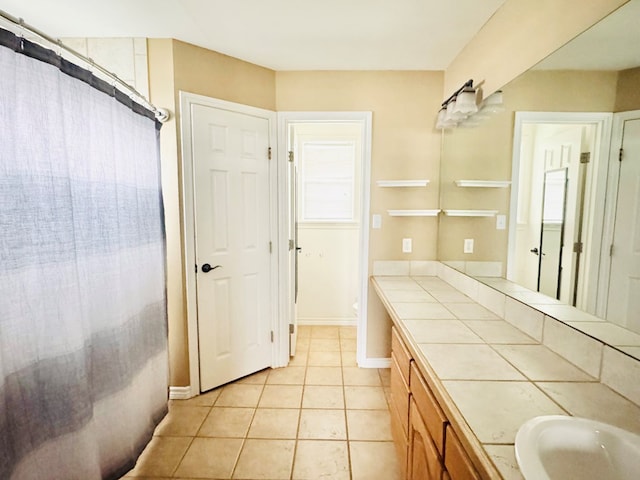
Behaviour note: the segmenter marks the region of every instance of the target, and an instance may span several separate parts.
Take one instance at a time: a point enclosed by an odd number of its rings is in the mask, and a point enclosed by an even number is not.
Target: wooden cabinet
[[[446,445],[445,466],[452,480],[480,480],[480,477],[475,470],[468,456],[453,429],[448,424],[446,431]]]
[[[392,331],[391,392],[390,406],[391,414],[391,428],[401,467],[401,478],[409,480],[481,480],[479,475],[450,423],[397,331],[394,327]]]
[[[409,439],[408,470],[406,478],[409,480],[441,480],[443,470],[441,458],[432,439],[430,434],[413,398],[412,397],[410,412]]]

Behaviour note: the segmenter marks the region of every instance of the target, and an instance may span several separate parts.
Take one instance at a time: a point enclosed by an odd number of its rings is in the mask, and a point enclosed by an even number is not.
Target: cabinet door
[[[452,480],[480,480],[480,478],[464,449],[457,436],[449,425],[446,430],[445,466]]]
[[[409,443],[408,480],[440,480],[442,473],[442,465],[440,457],[429,434],[423,419],[416,407],[415,402],[411,399],[409,435]]]

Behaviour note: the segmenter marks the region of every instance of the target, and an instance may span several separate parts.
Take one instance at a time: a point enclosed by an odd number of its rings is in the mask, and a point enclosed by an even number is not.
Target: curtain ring
[[[24,19],[20,17],[18,22],[19,28],[19,43],[18,48],[21,53],[25,52],[24,51],[24,34],[25,28]]]

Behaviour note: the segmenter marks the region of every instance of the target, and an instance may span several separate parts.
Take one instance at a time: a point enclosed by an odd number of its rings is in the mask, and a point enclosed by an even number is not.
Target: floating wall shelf
[[[494,188],[505,188],[511,185],[511,181],[485,180],[456,180],[455,182],[458,187],[471,187]]]
[[[445,215],[449,216],[466,217],[491,217],[495,216],[498,212],[497,210],[449,210],[445,209],[444,211]]]
[[[431,210],[386,210],[390,216],[415,217],[424,217],[428,216],[430,217],[439,215],[440,209],[433,209]]]
[[[378,180],[377,185],[381,187],[426,187],[430,180],[424,179],[420,179],[418,180]]]

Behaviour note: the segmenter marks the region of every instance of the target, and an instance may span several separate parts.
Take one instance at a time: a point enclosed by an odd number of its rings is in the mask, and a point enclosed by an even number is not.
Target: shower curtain
[[[167,408],[168,376],[165,276],[165,247],[159,164],[158,125],[152,113],[92,74],[45,49],[0,29],[0,479],[83,479],[118,478],[131,469]]]

